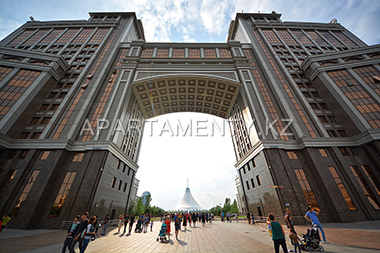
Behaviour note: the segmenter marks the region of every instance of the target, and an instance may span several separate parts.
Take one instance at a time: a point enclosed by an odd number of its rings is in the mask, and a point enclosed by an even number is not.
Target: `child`
[[[150,230],[152,233],[152,230],[154,223],[152,219],[150,226]]]
[[[302,243],[300,239],[298,237],[296,233],[295,233],[293,228],[290,228],[290,234],[289,236],[292,241],[292,242],[294,245],[294,252],[296,253],[297,251],[297,247],[300,253],[301,253],[299,242]]]

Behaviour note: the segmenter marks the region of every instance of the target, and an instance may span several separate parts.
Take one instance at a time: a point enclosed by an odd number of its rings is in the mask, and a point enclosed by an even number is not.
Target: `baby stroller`
[[[159,232],[158,236],[156,240],[158,241],[160,240],[162,242],[166,242],[167,238],[166,237],[166,233],[167,227],[165,223],[163,223]]]
[[[135,229],[135,233],[141,233],[142,231],[142,221],[140,218],[137,222]]]
[[[301,234],[302,238],[303,244],[300,245],[301,250],[306,250],[310,252],[313,251],[319,251],[323,252],[324,250],[323,246],[321,245],[320,244],[320,239],[319,232],[317,226],[314,225],[313,227],[308,229],[307,232],[307,234]]]

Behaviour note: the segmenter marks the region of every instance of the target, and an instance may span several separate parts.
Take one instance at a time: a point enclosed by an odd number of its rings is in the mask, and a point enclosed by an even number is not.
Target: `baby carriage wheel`
[[[158,243],[159,239],[159,238],[157,238],[156,240]]]
[[[322,252],[324,251],[324,247],[321,245],[319,245],[318,250]]]
[[[306,246],[306,250],[309,252],[313,251],[311,250],[313,249],[309,246]]]

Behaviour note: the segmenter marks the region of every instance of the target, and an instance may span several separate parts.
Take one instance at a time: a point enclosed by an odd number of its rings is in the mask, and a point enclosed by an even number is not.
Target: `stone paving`
[[[130,235],[125,235],[117,234],[117,228],[111,227],[107,235],[96,239],[89,244],[86,253],[96,252],[100,253],[137,252],[264,252],[274,252],[272,241],[265,224],[248,225],[246,222],[233,223],[214,221],[212,225],[206,223],[204,227],[197,223],[196,227],[188,227],[187,231],[182,230],[179,234],[179,241],[175,240],[174,230],[168,243],[157,242],[156,240],[161,223],[156,221],[152,232],[142,233],[133,233]],[[368,225],[362,226],[351,223],[351,226],[344,227],[337,225],[326,224],[324,228],[327,238],[332,243],[323,245],[325,248],[325,252],[379,252],[380,248],[380,221],[366,222],[372,226],[368,230]],[[5,229],[0,235],[0,252],[5,253],[19,252],[38,253],[46,253],[61,252],[64,239],[65,239],[65,231],[49,230],[25,230]],[[296,226],[297,232],[305,232],[307,228],[306,226]],[[292,248],[289,242],[288,249]]]

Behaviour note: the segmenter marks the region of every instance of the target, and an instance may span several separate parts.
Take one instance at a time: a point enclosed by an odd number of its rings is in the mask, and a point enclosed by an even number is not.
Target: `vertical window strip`
[[[94,35],[90,40],[89,42],[92,43],[99,43],[104,39],[107,34],[109,30],[109,28],[99,28]]]
[[[94,28],[84,28],[76,37],[72,42],[73,43],[84,43],[88,38],[94,30]]]
[[[314,31],[310,30],[308,30],[307,32],[306,30],[307,35],[318,44],[320,45],[324,45],[328,43]]]
[[[331,166],[329,167],[328,167],[340,191],[348,206],[350,210],[354,211],[356,208],[351,198],[342,181],[339,175],[336,171],[335,167]]]
[[[200,58],[200,49],[190,49],[188,50],[189,54],[189,58]]]
[[[225,49],[219,49],[220,57],[223,58],[232,58],[231,53],[229,50]]]
[[[58,218],[61,212],[63,205],[67,199],[67,197],[71,188],[73,182],[76,175],[76,172],[67,172],[67,173],[62,184],[56,197],[53,205],[50,211],[49,216],[51,218]]]
[[[380,184],[378,180],[374,174],[371,169],[368,165],[362,165],[361,167],[368,180],[371,184],[377,193],[379,196],[380,194],[380,190],[379,192],[380,186]]]
[[[25,200],[34,184],[34,183],[38,176],[40,172],[40,170],[34,170],[27,183],[24,188],[20,197],[19,198],[17,203],[12,212],[12,216],[17,216],[20,210],[22,204]]]
[[[269,42],[269,43],[273,44],[274,43],[278,43],[282,44],[278,37],[277,36],[273,31],[272,29],[262,29],[262,31],[264,35]]]
[[[0,119],[4,116],[28,88],[35,80],[39,76],[40,72],[31,70],[20,70],[13,78],[0,92],[0,99],[3,101],[0,106]]]
[[[14,69],[11,67],[4,67],[0,66],[0,82]]]
[[[111,74],[111,78],[102,94],[102,96],[92,117],[90,122],[90,126],[94,129],[96,128],[97,121],[100,117],[107,103],[112,90],[119,72],[121,70],[117,69],[116,72]],[[82,141],[86,141],[91,139],[92,138],[91,131],[86,131],[83,137],[82,136]],[[121,59],[125,57],[122,52],[119,59]]]
[[[298,44],[289,33],[287,30],[283,30],[279,29],[280,30],[276,30],[279,35],[286,44]]]
[[[79,28],[71,28],[67,30],[56,42],[57,43],[65,43],[69,42],[72,38],[79,30]]]
[[[303,191],[305,197],[309,206],[313,208],[318,211],[320,211],[320,209],[315,197],[315,196],[310,186],[303,169],[295,169],[295,172],[298,180]]]
[[[153,53],[153,49],[145,49],[142,51],[141,58],[152,58]]]
[[[378,210],[380,209],[380,205],[374,194],[372,190],[366,181],[364,177],[361,172],[357,166],[350,166],[350,168],[356,179],[363,191],[371,205],[372,205],[374,209]]]
[[[358,74],[362,79],[372,90],[376,92],[376,94],[380,96],[380,86],[374,83],[373,76],[377,76],[380,75],[380,71],[376,70],[373,66],[364,66],[366,67],[361,67],[353,68],[353,69],[357,75]],[[380,106],[379,109],[380,111]]]
[[[0,185],[0,199],[1,199],[4,193],[13,179],[17,171],[18,170],[9,170],[5,176],[1,184]]]
[[[342,46],[344,45],[340,42],[332,35],[327,31],[319,31],[321,35],[327,39],[332,45],[337,46]]]
[[[63,29],[55,29],[47,35],[43,40],[39,42],[39,44],[50,43],[54,41],[58,35],[62,33],[65,30]]]
[[[204,57],[207,58],[216,58],[216,53],[215,49],[204,49]]]
[[[334,35],[336,36],[347,45],[354,48],[359,46],[355,43],[348,37],[340,31],[333,31]]]
[[[280,119],[279,114],[278,114],[275,106],[264,83],[258,70],[256,69],[252,69],[253,76],[257,83],[267,107],[270,114],[272,120]],[[277,121],[274,125],[275,126],[278,133],[280,133],[284,128],[282,121],[278,120]],[[252,60],[253,58],[252,54],[250,50],[245,49],[244,51],[248,58]],[[280,138],[282,139],[289,140],[289,137],[285,135],[281,135]],[[253,62],[250,64],[252,68],[254,64]]]
[[[374,129],[380,129],[380,115],[378,112],[380,111],[380,107],[372,98],[361,86],[357,84],[356,80],[345,70],[338,70],[332,71],[327,72],[329,76],[341,90],[356,108],[363,116],[372,127]],[[353,85],[349,85],[349,83]]]
[[[85,90],[86,89],[80,89],[76,97],[66,114],[64,118],[61,122],[55,133],[52,138],[53,139],[58,139],[64,128],[68,120],[72,114],[77,105]],[[99,66],[107,52],[114,39],[116,35],[116,31],[111,38],[111,39],[103,51],[103,52],[94,66],[90,74],[90,75],[94,75]],[[90,81],[90,79],[86,79],[85,83],[81,85],[83,86],[87,86]]]
[[[9,43],[5,46],[16,46],[26,39],[27,38],[37,30],[33,30],[29,29],[27,30],[25,30],[19,35],[15,38]]]
[[[184,58],[185,56],[185,50],[183,49],[173,49],[173,58]]]
[[[313,44],[307,36],[300,30],[291,30],[291,33],[301,42],[299,43],[306,44]]]
[[[48,29],[41,29],[37,32],[31,37],[26,41],[23,44],[23,45],[28,44],[34,44],[38,42],[38,40],[39,40],[50,30]]]

